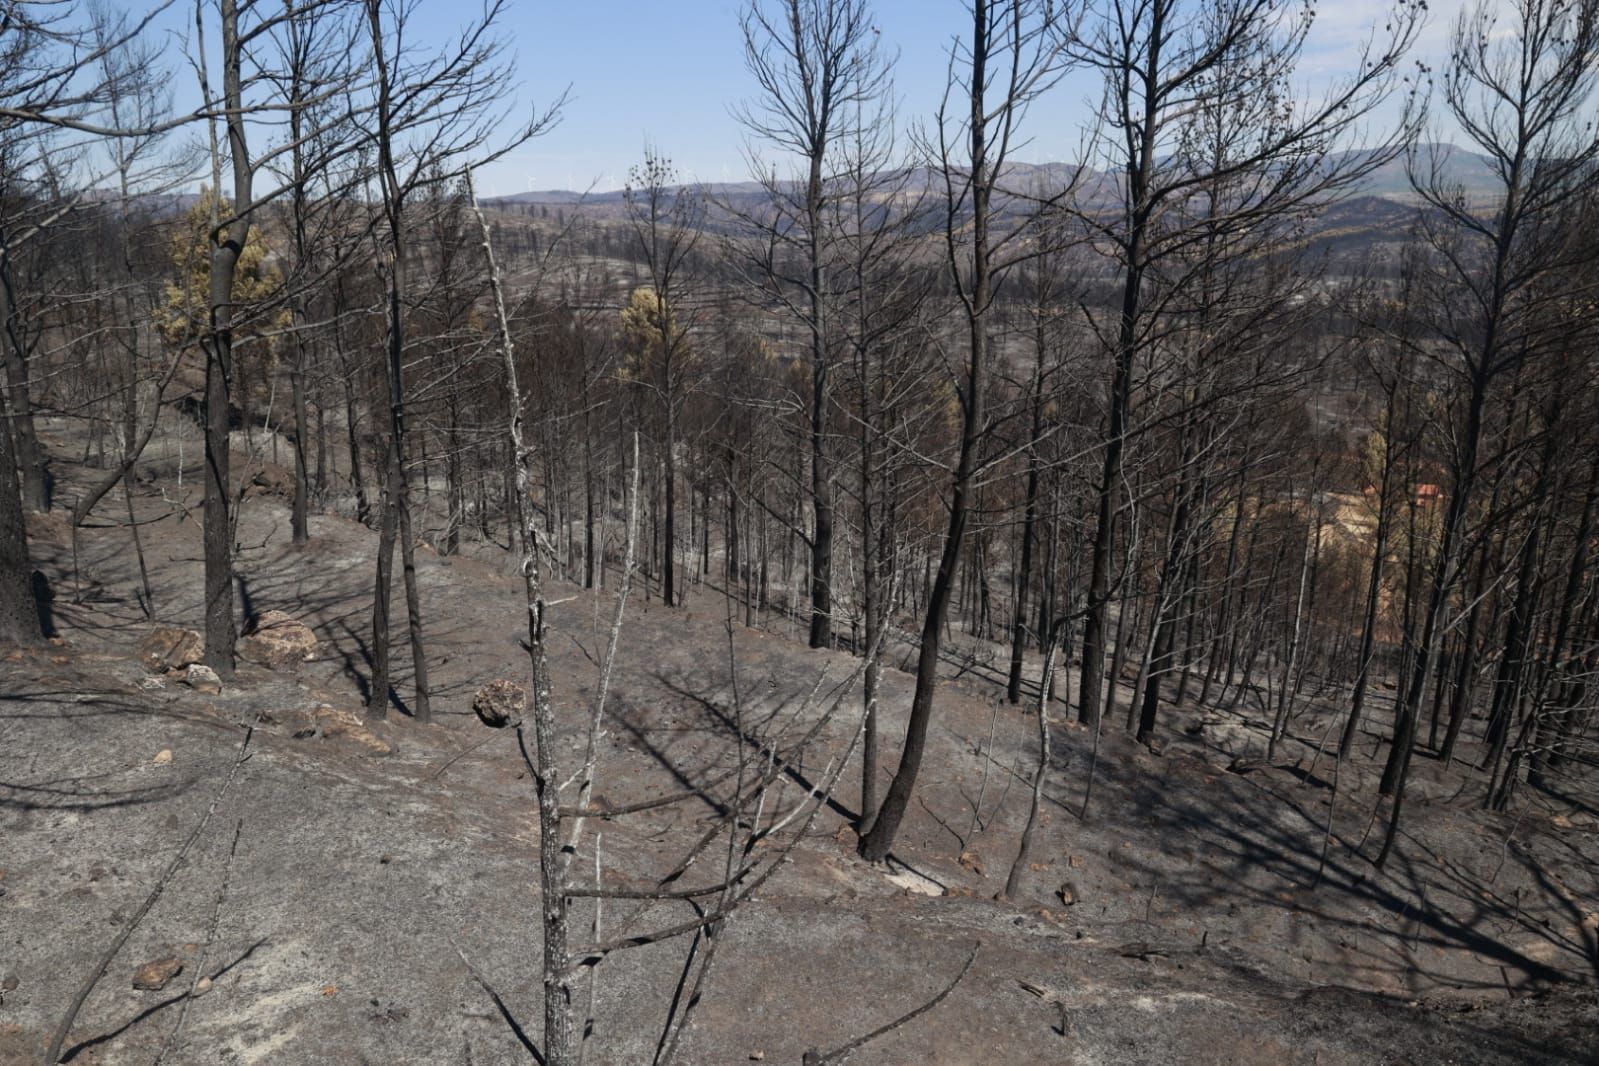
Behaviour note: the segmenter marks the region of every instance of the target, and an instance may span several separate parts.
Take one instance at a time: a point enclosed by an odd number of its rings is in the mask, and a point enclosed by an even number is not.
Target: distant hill
[[[1450,144],[1431,142],[1417,145],[1409,156],[1402,155],[1376,166],[1355,191],[1352,201],[1373,204],[1377,201],[1414,202],[1415,196],[1409,176],[1413,160],[1421,171],[1435,166],[1444,185],[1460,188],[1470,200],[1482,200],[1494,194],[1494,177],[1487,158]],[[1062,162],[1034,163],[1007,163],[1000,183],[1016,194],[1057,192],[1075,179],[1091,192],[1098,186],[1108,190],[1114,179],[1112,173]],[[623,191],[618,189],[583,193],[570,190],[539,190],[486,199],[487,203],[559,206],[581,205],[601,209],[623,203]],[[757,181],[707,183],[698,187],[712,200],[732,204],[757,201],[765,196],[765,188]],[[937,173],[928,168],[916,168],[906,176],[905,186],[911,191],[932,190],[936,185]],[[1355,156],[1370,154],[1363,152],[1334,157],[1340,164]]]
[[[1361,183],[1321,212],[1304,236],[1309,249],[1352,268],[1369,259],[1373,251],[1400,243],[1409,229],[1418,199],[1411,184],[1411,172],[1434,173],[1441,188],[1458,191],[1469,202],[1488,203],[1496,189],[1488,158],[1449,144],[1428,142],[1372,168]],[[1078,167],[1064,162],[1007,164],[1000,185],[1014,197],[1008,208],[1018,213],[1028,208],[1024,198],[1056,193],[1076,180],[1082,200],[1113,202],[1119,179],[1115,172]],[[486,201],[510,210],[577,210],[597,221],[616,221],[624,218],[625,202],[621,189],[580,193],[569,190],[544,190],[516,194]],[[706,220],[712,230],[730,228],[735,214],[759,216],[769,213],[769,192],[760,182],[709,183],[698,187],[709,203]],[[942,180],[936,171],[921,166],[910,171],[883,175],[883,185],[909,195],[935,194]],[[1331,160],[1338,165],[1365,161],[1353,152]],[[1008,210],[1004,198],[998,203],[1002,212]]]
[[[1412,166],[1423,179],[1434,169],[1442,187],[1459,189],[1469,201],[1478,202],[1491,198],[1495,193],[1497,185],[1488,157],[1445,143],[1429,142],[1416,145],[1408,157],[1403,155],[1378,166],[1365,179],[1360,192],[1367,196],[1410,203],[1416,199],[1410,178]]]

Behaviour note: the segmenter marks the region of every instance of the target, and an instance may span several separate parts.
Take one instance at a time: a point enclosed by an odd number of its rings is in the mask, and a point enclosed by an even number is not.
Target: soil
[[[851,1063],[1599,1063],[1599,796],[1523,790],[1510,813],[1485,813],[1473,740],[1453,767],[1420,757],[1398,846],[1384,871],[1371,865],[1383,828],[1372,824],[1386,710],[1377,709],[1353,759],[1337,768],[1324,742],[1341,709],[1335,693],[1311,700],[1268,763],[1260,708],[1163,710],[1160,754],[1134,744],[1111,722],[1096,742],[1058,708],[1044,822],[1017,899],[999,900],[1026,814],[1037,739],[1032,710],[1003,705],[980,643],[965,641],[949,667],[918,792],[888,865],[861,863],[850,826],[859,784],[848,776],[790,862],[731,920],[681,1053],[684,1063],[797,1062],[808,1048],[835,1048],[917,1007],[949,983],[975,946],[971,971],[936,1008],[853,1053]],[[540,1025],[537,831],[530,783],[512,731],[485,729],[471,709],[474,691],[494,678],[526,679],[524,612],[512,558],[493,542],[469,542],[456,557],[418,550],[436,720],[419,725],[399,703],[383,721],[364,710],[375,534],[337,510],[312,516],[310,544],[290,544],[287,502],[268,488],[246,500],[238,525],[240,607],[246,618],[279,609],[316,631],[316,658],[275,671],[244,662],[216,696],[146,672],[135,649],[158,624],[199,627],[203,586],[193,441],[182,490],[167,476],[139,481],[133,504],[155,601],[145,617],[138,563],[117,489],[74,538],[59,511],[31,520],[34,559],[54,590],[55,643],[5,658],[0,686],[0,1063],[37,1063],[72,998],[215,802],[194,847],[94,988],[67,1041],[73,1063],[213,1063],[500,1063],[529,1059],[501,1011],[468,970],[468,958],[536,1044]],[[678,610],[636,598],[628,608],[597,795],[613,808],[705,783],[729,757],[734,722],[774,722],[851,674],[849,653],[807,651],[778,614],[749,629],[718,587],[700,584]],[[599,967],[590,1063],[650,1062],[690,944],[686,939],[615,954]],[[651,884],[717,814],[711,799],[599,822],[604,882]],[[610,597],[555,580],[552,661],[569,747],[575,747],[603,644]],[[66,427],[45,423],[61,500],[96,478]],[[853,734],[859,703],[851,695],[792,776],[814,774]],[[884,752],[897,752],[913,679],[892,668],[883,677]],[[175,958],[184,968],[157,990],[133,987],[140,966]],[[402,625],[395,625],[398,694],[412,693]],[[660,905],[658,920],[682,920],[685,904]],[[174,465],[170,440],[145,463]],[[614,929],[630,909],[617,904],[602,917]]]

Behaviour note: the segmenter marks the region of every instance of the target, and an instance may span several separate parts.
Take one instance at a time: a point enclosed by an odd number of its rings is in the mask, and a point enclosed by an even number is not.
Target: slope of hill
[[[849,785],[780,874],[722,929],[720,955],[683,1048],[689,1063],[797,1062],[808,1047],[836,1047],[928,1001],[978,948],[970,973],[937,1008],[857,1052],[852,1063],[1089,1062],[1295,1064],[1592,1062],[1599,1005],[1592,992],[1599,862],[1574,841],[1597,830],[1594,797],[1548,800],[1516,816],[1484,814],[1460,769],[1421,767],[1400,862],[1376,872],[1362,853],[1375,768],[1367,743],[1336,777],[1315,749],[1335,706],[1318,701],[1295,723],[1275,765],[1260,760],[1266,725],[1247,709],[1197,708],[1165,734],[1160,756],[1108,729],[1100,741],[1061,723],[1041,838],[1017,899],[998,900],[1024,814],[1037,725],[1028,712],[997,706],[989,680],[964,668],[942,690],[923,791],[888,868],[853,857]],[[313,660],[279,671],[248,665],[216,696],[146,673],[134,651],[151,626],[137,606],[138,573],[123,530],[38,523],[34,555],[54,585],[62,644],[6,662],[4,699],[3,994],[0,1062],[33,1062],[114,936],[129,934],[77,1018],[67,1060],[95,1066],[151,1061],[257,1063],[526,1062],[511,1020],[538,1036],[540,974],[532,792],[513,736],[484,731],[468,709],[474,689],[493,677],[525,678],[514,564],[492,543],[453,559],[419,551],[439,721],[362,720],[373,533],[336,513],[316,516],[307,548],[292,547],[281,500],[253,497],[240,512],[240,584],[248,611],[284,610],[311,625],[320,643]],[[637,601],[629,611],[596,804],[614,809],[685,788],[698,791],[687,803],[599,823],[604,884],[648,883],[716,820],[735,699],[751,721],[794,706],[822,672],[845,677],[853,660],[787,639],[781,615],[764,628],[730,625],[723,595],[705,586],[679,611]],[[599,968],[592,1062],[649,1062],[691,945],[678,941],[617,955]],[[200,615],[199,536],[185,497],[141,493],[133,502],[146,537],[162,623],[193,625]],[[561,706],[580,712],[603,631],[590,593],[558,586],[553,663]],[[93,475],[73,426],[53,421],[45,433],[66,490]],[[890,668],[884,678],[885,747],[897,750],[912,678]],[[146,918],[138,910],[185,839],[213,807],[215,816]],[[851,724],[834,721],[797,768],[796,786],[845,744]],[[160,991],[131,986],[139,964],[169,958],[184,969]],[[629,927],[625,900],[604,911],[605,930]],[[254,724],[253,758],[238,762],[245,727]],[[691,914],[683,902],[658,906],[662,919]],[[158,445],[146,462],[177,461]]]

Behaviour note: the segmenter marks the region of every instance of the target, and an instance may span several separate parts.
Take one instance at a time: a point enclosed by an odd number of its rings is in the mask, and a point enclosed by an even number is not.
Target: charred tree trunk
[[[47,511],[50,505],[47,473],[35,426],[28,352],[20,322],[14,287],[9,235],[0,227],[0,315],[3,319],[5,342],[0,348],[3,352],[7,394],[5,398],[6,423],[4,427],[12,436],[11,447],[15,468],[21,475],[22,500],[25,507],[37,512]]]
[[[392,85],[377,1],[368,0],[367,7],[378,85],[377,117],[378,167],[384,196],[389,278],[387,298],[386,380],[389,411],[389,440],[386,456],[387,476],[374,601],[373,638],[375,671],[369,705],[386,708],[390,680],[388,674],[389,604],[395,533],[399,533],[416,695],[412,713],[420,721],[431,720],[431,712],[405,464],[406,454],[405,393],[403,370],[405,339],[403,297],[407,266],[407,236],[404,229],[404,193],[393,156]]]
[[[1570,729],[1563,713],[1557,717],[1551,709],[1543,706],[1545,696],[1552,688],[1561,695],[1571,686],[1569,681],[1561,676],[1575,612],[1580,601],[1591,549],[1590,540],[1594,528],[1596,507],[1599,503],[1599,455],[1592,463],[1580,519],[1574,535],[1574,546],[1554,631],[1547,654],[1545,671],[1535,712],[1539,717],[1529,766],[1528,783],[1534,787],[1544,787],[1553,752],[1561,736]]]
[[[1031,385],[1030,426],[1023,522],[1019,560],[1014,581],[1014,596],[1011,651],[1006,699],[1014,706],[1020,703],[1023,670],[1027,640],[1028,595],[1032,579],[1032,568],[1042,462],[1038,447],[1043,427],[1043,382],[1046,353],[1043,318],[1040,313],[1035,340],[1035,364]]]
[[[1339,760],[1348,759],[1358,732],[1373,661],[1376,630],[1391,518],[1390,495],[1394,462],[1394,445],[1392,439],[1392,415],[1386,419],[1388,427],[1378,498],[1378,509],[1363,618],[1356,674],[1352,696],[1350,713],[1341,735],[1338,753]]]
[[[11,435],[0,425],[0,644],[29,644],[43,639],[33,592],[23,500],[17,477]]]

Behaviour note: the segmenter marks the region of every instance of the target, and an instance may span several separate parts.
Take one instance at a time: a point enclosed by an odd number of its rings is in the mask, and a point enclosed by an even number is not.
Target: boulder
[[[311,629],[282,611],[270,610],[260,615],[236,646],[237,653],[245,660],[274,669],[282,669],[314,658],[317,650],[317,638]]]
[[[483,723],[493,728],[501,728],[524,715],[526,707],[526,686],[506,679],[496,679],[481,687],[474,696],[472,705],[475,712]]]
[[[188,666],[183,679],[186,685],[198,692],[215,695],[222,693],[222,683],[216,672],[209,667],[196,663]]]
[[[157,628],[147,635],[137,648],[137,655],[148,672],[157,674],[172,670],[180,670],[200,661],[204,652],[204,643],[202,635],[193,630],[164,626]]]

